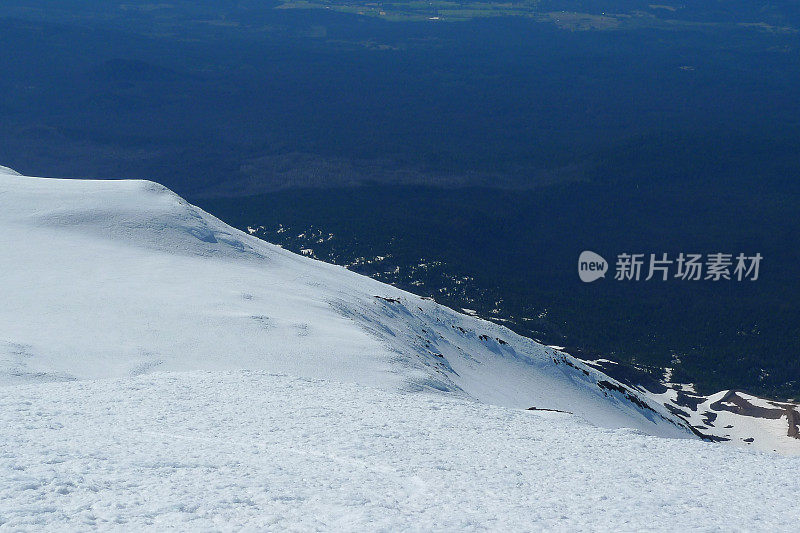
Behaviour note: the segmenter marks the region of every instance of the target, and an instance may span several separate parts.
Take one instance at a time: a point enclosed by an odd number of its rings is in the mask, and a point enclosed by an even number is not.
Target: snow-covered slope
[[[570,531],[796,531],[800,518],[797,496],[800,491],[800,458],[759,453],[695,440],[653,438],[630,430],[597,428],[563,413],[523,411],[423,393],[394,393],[352,384],[246,371],[229,373],[156,373],[130,378],[0,387],[0,530],[57,532],[97,530],[138,531]]]
[[[656,381],[649,372],[632,365],[624,365],[605,359],[585,359],[584,363],[617,379],[631,389],[662,405],[670,412],[691,424],[694,429],[707,440],[790,455],[800,455],[800,405],[789,401],[783,402],[766,399],[735,390],[726,390],[707,395],[699,394],[692,383],[677,383],[672,381],[673,369],[667,368],[662,379]]]
[[[297,256],[230,227],[157,184],[144,181],[62,180],[24,177],[6,172],[0,175],[0,302],[0,384],[128,376],[155,371],[226,370],[244,369],[283,372],[302,377],[340,380],[396,390],[433,390],[507,407],[553,409],[571,412],[598,426],[635,428],[656,435],[679,437],[693,436],[682,421],[662,407],[573,358],[519,336],[498,325],[459,313],[429,301],[334,266]]]
[[[650,395],[654,398],[662,398],[665,406],[672,412],[691,423],[698,431],[717,441],[743,446],[747,446],[766,451],[774,451],[784,454],[800,455],[800,406],[790,402],[779,402],[768,400],[734,390],[721,391],[709,396],[703,396],[692,392],[690,386],[677,386],[681,388],[671,388],[663,395]]]
[[[139,181],[74,181],[22,177],[0,167],[0,530],[190,530],[327,531],[736,530],[792,531],[800,519],[796,496],[800,488],[800,459],[702,442],[647,391],[623,384],[568,355],[516,335],[506,328],[454,311],[340,268],[297,256],[231,228],[154,183]]]

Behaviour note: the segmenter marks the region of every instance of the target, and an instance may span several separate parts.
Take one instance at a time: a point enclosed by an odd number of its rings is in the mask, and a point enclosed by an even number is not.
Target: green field
[[[528,0],[520,2],[459,2],[435,0],[430,1],[390,2],[366,2],[357,0],[345,1],[317,0],[287,0],[279,7],[283,9],[324,9],[339,12],[382,18],[387,20],[400,21],[442,20],[447,21],[467,20],[479,17],[508,16],[523,16],[532,17],[537,15],[538,0]]]

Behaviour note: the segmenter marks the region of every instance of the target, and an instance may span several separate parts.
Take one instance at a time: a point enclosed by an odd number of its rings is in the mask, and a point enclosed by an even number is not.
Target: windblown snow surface
[[[294,255],[235,230],[153,182],[64,180],[25,177],[0,170],[0,530],[152,529],[253,530],[555,530],[724,529],[793,530],[800,521],[798,459],[701,442],[682,421],[657,402],[569,356],[495,325],[336,267]]]

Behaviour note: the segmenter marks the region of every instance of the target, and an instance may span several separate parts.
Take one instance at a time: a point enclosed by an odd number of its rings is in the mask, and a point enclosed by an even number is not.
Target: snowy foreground
[[[520,336],[499,325],[463,314],[340,268],[297,256],[232,228],[151,181],[60,180],[24,177],[0,168],[0,530],[84,530],[90,528],[129,530],[363,530],[698,529],[793,530],[800,521],[800,459],[700,441],[688,423],[643,389],[626,386],[573,357]]]
[[[799,522],[800,459],[693,441],[651,437],[629,430],[599,429],[565,414],[503,408],[426,393],[397,393],[351,384],[244,371],[227,373],[157,373],[141,377],[0,388],[0,423],[5,430],[0,446],[0,528],[68,530],[93,527],[129,529],[312,530],[611,530],[734,530],[793,531]]]

